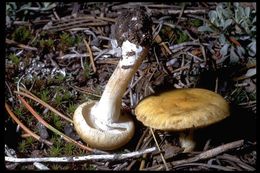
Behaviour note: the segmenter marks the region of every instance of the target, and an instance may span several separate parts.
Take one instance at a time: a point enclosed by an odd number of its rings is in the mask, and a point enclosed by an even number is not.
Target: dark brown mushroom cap
[[[137,45],[145,46],[149,44],[150,44],[152,37],[152,32],[151,28],[152,24],[152,20],[150,18],[143,9],[139,8],[135,8],[133,9],[124,11],[121,16],[118,17],[117,20],[115,28],[116,34],[115,32],[115,37],[117,41],[119,46],[121,46],[123,42],[127,40]]]
[[[144,99],[139,103],[135,109],[135,113],[138,120],[142,122],[145,125],[157,129],[172,131],[176,131],[181,130],[204,127],[222,120],[228,116],[229,116],[229,105],[222,96],[216,93],[209,90],[204,89],[192,88],[187,89],[178,89],[171,91],[166,92],[159,95],[154,96],[150,96]]]

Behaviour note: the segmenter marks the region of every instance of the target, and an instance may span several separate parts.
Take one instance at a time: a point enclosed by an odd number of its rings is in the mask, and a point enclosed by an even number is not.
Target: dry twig
[[[67,162],[65,163],[72,162],[90,161],[93,160],[118,160],[127,159],[131,158],[138,157],[144,154],[153,152],[157,150],[156,147],[152,147],[144,150],[138,151],[122,154],[106,154],[81,156],[65,157],[54,157],[36,158],[19,158],[9,157],[5,157],[5,161],[12,162],[26,163],[31,162]]]
[[[90,56],[90,60],[94,73],[96,73],[96,69],[94,61],[93,54],[89,45],[85,39],[83,39],[85,45],[88,51]]]
[[[26,127],[14,114],[11,110],[8,104],[6,103],[5,102],[5,107],[8,113],[12,118],[24,131],[37,140],[44,143],[48,145],[53,145],[53,143],[40,137],[40,136],[36,134]]]
[[[19,89],[25,92],[17,91],[13,91],[17,94],[24,96],[33,100],[41,104],[52,111],[53,112],[58,115],[62,118],[69,122],[73,124],[73,121],[69,118],[58,111],[52,107],[48,104],[43,101],[29,91],[24,88],[21,88]]]
[[[88,147],[72,139],[58,130],[54,128],[54,127],[49,124],[38,115],[34,110],[22,97],[18,95],[19,100],[21,100],[25,107],[31,112],[34,117],[46,127],[50,130],[59,135],[65,140],[68,142],[70,142],[83,149],[90,152],[97,153],[105,153],[104,151],[96,150]]]
[[[216,156],[231,149],[237,148],[243,145],[244,141],[245,140],[239,140],[237,141],[225,144],[209,150],[203,152],[193,157],[186,159],[175,161],[174,161],[170,163],[174,166],[179,165],[186,163],[196,162],[197,161],[211,158],[212,157]]]

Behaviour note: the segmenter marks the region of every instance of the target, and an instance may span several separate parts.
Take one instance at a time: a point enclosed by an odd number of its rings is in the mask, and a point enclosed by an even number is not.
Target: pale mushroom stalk
[[[134,134],[134,123],[131,116],[122,111],[121,112],[122,97],[129,83],[148,52],[148,46],[151,41],[151,23],[150,18],[145,14],[144,10],[138,9],[133,9],[132,11],[128,11],[122,14],[122,16],[117,19],[117,23],[115,27],[115,32],[116,44],[118,44],[122,55],[116,68],[110,78],[99,101],[92,101],[83,103],[75,110],[73,118],[75,128],[82,140],[89,144],[89,145],[98,149],[109,150],[117,149],[130,141]]]
[[[194,130],[191,129],[186,132],[180,132],[179,139],[180,146],[185,150],[182,152],[186,153],[194,151],[194,149],[196,146],[196,141],[194,139]]]
[[[123,126],[121,126],[117,123],[119,119],[120,113],[121,111],[122,97],[131,79],[135,73],[142,62],[144,58],[147,53],[147,49],[141,46],[136,45],[132,43],[127,40],[123,42],[122,47],[122,58],[119,62],[115,70],[109,80],[101,97],[100,101],[96,103],[91,110],[91,114],[94,118],[96,128],[99,128],[103,130],[109,130],[116,127],[123,128]]]

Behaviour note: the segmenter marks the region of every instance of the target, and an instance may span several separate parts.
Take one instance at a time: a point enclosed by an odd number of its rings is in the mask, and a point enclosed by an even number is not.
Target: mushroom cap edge
[[[119,148],[128,143],[132,138],[134,134],[135,128],[134,123],[130,116],[126,114],[120,116],[119,121],[120,123],[124,123],[127,129],[123,130],[116,130],[116,134],[114,130],[102,131],[91,126],[91,122],[89,122],[90,120],[88,117],[89,114],[92,106],[97,102],[93,101],[90,101],[92,102],[86,102],[78,106],[74,113],[73,117],[74,127],[76,131],[82,140],[91,146],[91,147],[102,150],[114,150]]]
[[[137,119],[147,126],[157,129],[169,131],[179,131],[196,128],[200,128],[205,127],[218,122],[224,119],[230,115],[229,105],[224,98],[220,95],[212,91],[206,89],[196,88],[186,88],[184,89],[178,89],[170,91],[165,92],[158,95],[153,95],[143,99],[138,104],[135,109],[135,114]]]

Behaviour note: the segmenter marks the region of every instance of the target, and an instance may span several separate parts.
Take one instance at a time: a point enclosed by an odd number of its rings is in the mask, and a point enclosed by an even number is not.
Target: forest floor
[[[32,3],[6,2],[6,29],[5,86],[5,166],[7,170],[35,170],[40,169],[63,170],[162,170],[207,171],[214,170],[237,171],[256,171],[256,165],[256,22],[256,3],[217,3],[213,2],[157,3],[106,3],[102,2],[76,3],[38,2]],[[133,138],[128,144],[117,150],[103,152],[103,159],[96,159],[96,150],[82,141],[75,131],[73,125],[73,114],[78,105],[90,100],[99,100],[108,80],[113,72],[120,58],[116,56],[117,50],[113,48],[111,42],[117,17],[124,11],[142,6],[152,18],[153,40],[147,56],[131,81],[122,99],[123,111],[129,112],[135,121],[136,131]],[[181,88],[204,88],[215,92],[223,96],[231,106],[231,115],[220,123],[195,131],[198,142],[194,152],[183,153],[178,140],[178,133],[153,129],[145,126],[135,118],[134,111],[135,107],[141,99],[151,94]],[[75,156],[91,156],[83,161],[77,161]],[[108,159],[108,154],[121,159]],[[56,161],[62,157],[68,158],[63,162]],[[25,162],[18,162],[17,158],[24,158]],[[36,160],[45,157],[47,161]],[[138,151],[131,156],[126,154]],[[47,159],[51,157],[57,158],[53,160]],[[157,150],[148,150],[155,147]],[[26,160],[31,157],[32,161]]]

